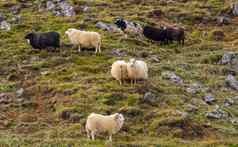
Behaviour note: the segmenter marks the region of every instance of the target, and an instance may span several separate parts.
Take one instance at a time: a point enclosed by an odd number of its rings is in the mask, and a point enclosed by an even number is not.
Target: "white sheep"
[[[112,135],[118,132],[122,127],[125,119],[124,118],[122,114],[118,113],[117,113],[110,115],[104,115],[93,113],[91,113],[88,117],[87,119],[86,126],[85,126],[88,138],[92,137],[92,140],[95,140],[95,137],[96,133],[100,133],[107,132],[109,135],[109,140],[112,141]]]
[[[97,51],[101,52],[101,48],[100,50],[101,44],[101,35],[99,33],[95,32],[83,31],[72,28],[71,28],[69,29],[64,33],[68,36],[68,37],[72,44],[77,45],[78,47],[78,49],[79,53],[83,47],[87,48],[94,47],[96,49],[95,53],[97,53]]]
[[[111,73],[112,77],[119,81],[120,82],[120,86],[123,82],[123,80],[127,79],[128,75],[127,74],[127,63],[123,60],[117,60],[119,61],[115,61],[112,65],[111,69]]]
[[[137,60],[133,58],[134,59],[129,59],[131,60],[127,63],[127,67],[128,77],[131,81],[131,82],[136,84],[136,81],[139,80],[144,80],[148,79],[148,69],[147,65],[144,61],[138,60]]]

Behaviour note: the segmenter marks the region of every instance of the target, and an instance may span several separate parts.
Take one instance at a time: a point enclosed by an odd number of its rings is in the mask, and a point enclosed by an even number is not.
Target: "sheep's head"
[[[65,33],[67,35],[69,35],[76,31],[76,29],[72,28],[68,29]]]
[[[133,58],[129,60],[129,65],[130,67],[134,67],[136,62],[136,60],[137,59]]]
[[[30,44],[31,40],[33,40],[34,33],[28,33],[24,38],[26,39],[29,44]]]
[[[121,18],[117,19],[116,18],[115,24],[120,28],[122,29],[120,30],[125,30],[127,27],[127,25],[125,21]]]
[[[118,113],[116,113],[115,115],[114,113],[115,120],[117,123],[119,127],[119,129],[121,129],[124,123],[125,118],[124,117],[122,114]]]

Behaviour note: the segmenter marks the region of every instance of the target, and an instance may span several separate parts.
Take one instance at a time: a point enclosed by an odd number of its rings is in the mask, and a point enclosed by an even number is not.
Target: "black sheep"
[[[39,50],[44,49],[53,48],[55,49],[60,47],[60,37],[59,33],[55,32],[48,32],[44,33],[30,33],[25,36],[25,39],[27,39],[32,47],[35,49],[41,49]]]
[[[184,45],[185,36],[184,29],[180,28],[172,27],[165,27],[164,29],[166,30],[167,36],[166,34],[168,42],[169,43],[173,43],[171,42],[176,41],[180,44]]]
[[[123,32],[127,27],[127,23],[121,18],[118,18],[120,19],[117,19],[115,23],[119,29],[120,28]]]
[[[166,29],[162,28],[157,28],[149,26],[145,26],[143,29],[143,34],[146,38],[156,41],[158,41],[164,44],[167,44],[168,40],[167,39],[167,34]]]

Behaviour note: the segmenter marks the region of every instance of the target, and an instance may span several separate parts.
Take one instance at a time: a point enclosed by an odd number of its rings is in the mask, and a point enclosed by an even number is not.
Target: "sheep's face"
[[[134,58],[130,59],[129,64],[129,65],[131,68],[135,67],[136,60]]]
[[[31,33],[27,34],[24,38],[28,41],[26,42],[30,44],[31,40],[33,40],[34,33]]]
[[[124,30],[128,27],[127,26],[126,22],[122,19],[117,19],[115,23],[117,26],[123,30]]]
[[[76,29],[71,28],[69,29],[64,33],[67,35],[69,35],[73,33]]]
[[[120,129],[123,125],[124,123],[124,121],[125,119],[123,115],[119,113],[116,113],[115,115],[115,119],[119,126]]]

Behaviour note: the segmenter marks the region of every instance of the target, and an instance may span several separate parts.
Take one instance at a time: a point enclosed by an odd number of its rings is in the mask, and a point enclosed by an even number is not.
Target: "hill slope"
[[[86,137],[84,127],[87,116],[92,112],[107,114],[118,112],[123,113],[126,119],[125,125],[119,133],[113,136],[114,140],[112,146],[225,146],[236,146],[238,137],[237,123],[238,111],[238,97],[237,90],[230,88],[225,81],[229,74],[237,75],[238,57],[233,54],[230,60],[234,59],[233,63],[223,65],[219,63],[226,52],[235,52],[237,43],[237,17],[231,15],[230,5],[232,1],[212,0],[204,1],[198,0],[171,1],[155,0],[128,0],[124,1],[112,0],[97,0],[93,1],[75,0],[70,1],[76,12],[75,16],[68,17],[54,16],[52,12],[41,9],[43,1],[10,0],[12,1],[0,1],[0,12],[4,15],[4,19],[11,24],[11,31],[1,30],[0,41],[0,129],[0,144],[8,146],[70,146],[106,146],[111,144],[105,141],[105,136],[99,136],[96,141],[89,141]],[[186,41],[184,47],[175,44],[163,45],[129,34],[127,38],[123,35],[98,29],[95,25],[98,21],[113,23],[119,17],[145,25],[149,24],[157,26],[162,25],[177,25],[186,29]],[[145,60],[149,66],[149,81],[132,86],[128,83],[122,86],[110,77],[110,66],[115,60],[122,59],[128,60],[131,56]],[[68,45],[69,41],[63,33],[69,28],[81,28],[87,30],[100,32],[103,37],[102,54],[95,55],[93,51],[84,51],[80,53]],[[25,34],[33,30],[41,32],[48,31],[58,31],[62,36],[62,47],[60,52],[33,51],[24,39]],[[218,25],[216,17],[225,15],[229,25]],[[225,34],[221,42],[214,32]],[[211,104],[204,101],[214,99]]]

